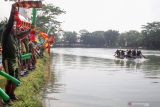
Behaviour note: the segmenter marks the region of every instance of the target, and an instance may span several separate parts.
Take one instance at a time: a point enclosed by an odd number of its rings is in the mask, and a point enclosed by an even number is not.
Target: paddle
[[[143,58],[146,58],[146,56],[142,55]]]

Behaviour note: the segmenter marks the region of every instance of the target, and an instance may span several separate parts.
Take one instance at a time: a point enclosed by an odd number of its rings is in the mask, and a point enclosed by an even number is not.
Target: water
[[[116,49],[99,49],[94,48],[90,49],[82,48],[56,48],[52,50],[54,56],[51,62],[51,74],[45,92],[44,98],[46,107],[160,107],[160,94],[159,96],[160,90],[160,51],[148,51],[142,50],[143,54],[148,58],[139,61],[129,60],[118,60],[113,57],[114,53]]]

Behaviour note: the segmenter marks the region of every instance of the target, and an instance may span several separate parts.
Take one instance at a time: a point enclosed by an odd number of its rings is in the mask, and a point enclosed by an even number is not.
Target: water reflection
[[[56,62],[58,61],[56,60],[61,61],[62,59],[55,59],[58,58],[62,58],[58,56],[60,55],[54,55],[54,59],[53,58],[51,62],[50,70],[48,70],[48,73],[47,76],[48,74],[47,81],[46,87],[48,88],[45,88],[45,91],[47,94],[52,93],[60,93],[64,92],[60,89],[63,89],[61,87],[65,84],[61,84],[59,81],[62,76],[62,74],[59,74],[62,72],[59,72],[55,74],[55,72],[53,72],[56,66],[54,66],[55,61]],[[54,64],[53,61],[53,59],[54,60]]]
[[[133,60],[114,60],[114,61],[116,65],[125,66],[127,68],[133,68],[140,69],[141,66],[143,62],[136,62]]]

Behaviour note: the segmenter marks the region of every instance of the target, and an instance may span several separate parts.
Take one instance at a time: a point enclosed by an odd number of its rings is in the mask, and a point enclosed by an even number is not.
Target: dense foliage
[[[144,46],[150,49],[160,49],[160,22],[154,22],[152,23],[147,23],[147,25],[144,25],[143,28],[142,33],[144,37],[143,39],[144,43]]]
[[[48,34],[53,34],[58,31],[60,30],[60,28],[61,22],[57,20],[57,16],[61,15],[62,14],[66,12],[59,7],[52,4],[43,4],[43,8],[41,8],[38,10],[38,14],[36,24],[37,28],[40,28],[42,31],[47,33]]]
[[[102,31],[98,31],[90,32],[84,29],[79,31],[79,33],[73,32],[64,32],[61,41],[56,44],[56,46],[66,46],[85,47],[115,47],[136,48],[155,49],[160,49],[160,22],[153,22],[151,23],[147,23],[147,25],[143,25],[142,27],[142,31],[140,32],[139,32],[135,30],[131,30],[127,32],[122,33],[118,33],[120,32],[115,30]]]

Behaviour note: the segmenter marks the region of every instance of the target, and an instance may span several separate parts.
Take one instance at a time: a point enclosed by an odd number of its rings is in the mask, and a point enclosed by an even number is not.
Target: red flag
[[[47,41],[51,44],[49,45],[53,45],[55,42],[55,36],[50,36],[49,40]]]
[[[20,28],[22,24],[21,20],[20,20],[18,11],[16,11],[15,14],[16,26],[16,27]]]
[[[36,40],[36,36],[35,35],[36,33],[34,29],[32,29],[30,33],[30,41],[35,42]]]
[[[48,54],[50,57],[50,49],[51,47],[49,42],[48,47]]]

